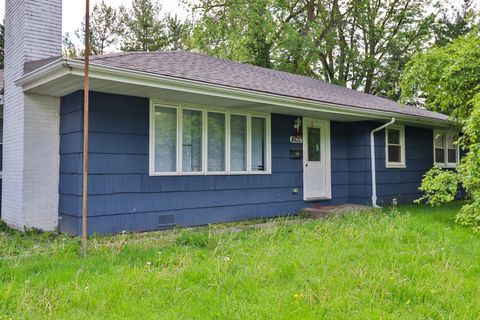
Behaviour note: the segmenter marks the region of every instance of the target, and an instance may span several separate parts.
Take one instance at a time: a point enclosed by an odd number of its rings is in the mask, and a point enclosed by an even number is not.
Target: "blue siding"
[[[290,132],[296,117],[272,114],[272,175],[210,176],[179,176],[151,177],[148,173],[148,120],[149,104],[148,99],[98,93],[92,93],[90,103],[89,232],[110,233],[124,230],[135,231],[146,231],[162,228],[156,224],[158,215],[175,215],[176,225],[187,226],[289,214],[297,212],[308,205],[303,200],[303,171],[302,160],[290,160],[289,149],[302,146],[289,144]],[[332,200],[327,203],[370,203],[370,184],[369,131],[379,124],[370,122],[349,123],[331,122],[332,178]],[[63,98],[61,102],[59,212],[61,218],[60,231],[76,234],[80,233],[82,180],[82,116],[83,92],[77,92]],[[384,157],[384,136],[377,134],[380,195],[384,201],[402,191],[409,197],[415,193],[422,174],[428,169],[427,162],[432,156],[432,131],[407,127],[407,169],[385,170]],[[410,140],[419,142],[417,135],[426,135],[419,146],[410,146]],[[298,194],[291,193],[293,188],[299,188]],[[422,148],[426,149],[424,156]]]
[[[391,203],[393,197],[403,203],[410,202],[420,197],[419,187],[422,179],[423,174],[433,166],[433,129],[405,126],[405,142],[406,168],[394,169],[385,167],[385,131],[379,132],[376,137],[376,155],[377,177],[377,193],[380,204],[385,203]]]

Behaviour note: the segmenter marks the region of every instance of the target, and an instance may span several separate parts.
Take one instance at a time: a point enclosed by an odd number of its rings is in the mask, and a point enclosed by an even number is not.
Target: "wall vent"
[[[175,226],[176,224],[176,215],[174,214],[158,214],[157,217],[157,227],[164,228],[170,228]]]

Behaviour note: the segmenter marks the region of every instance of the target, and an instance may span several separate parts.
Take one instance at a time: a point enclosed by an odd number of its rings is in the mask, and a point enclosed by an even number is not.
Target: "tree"
[[[187,50],[192,47],[191,42],[191,33],[192,25],[190,21],[182,21],[175,15],[167,14],[164,19],[166,24],[166,48],[169,50]]]
[[[442,8],[438,18],[434,25],[434,30],[435,44],[442,46],[452,42],[455,39],[470,32],[472,29],[472,22],[474,21],[475,17],[472,0],[463,0],[462,6],[458,9],[452,6],[449,8]],[[449,13],[453,11],[453,14]]]
[[[161,21],[160,16],[162,8],[159,2],[148,0],[132,0],[132,9],[126,9],[124,6],[120,7],[122,22],[125,26],[122,42],[121,49],[125,51],[154,51],[165,48],[167,45],[165,29],[165,24]]]
[[[412,54],[418,51],[430,36],[430,26],[433,21],[433,15],[423,14],[431,2],[419,0],[391,0],[387,1],[369,0],[298,0],[294,1],[278,0],[239,0],[235,1],[213,0],[190,1],[191,8],[199,17],[195,24],[193,34],[193,46],[201,51],[216,56],[315,77],[330,82],[366,92],[398,99],[399,93],[398,85],[401,71]]]
[[[63,45],[63,56],[68,57],[77,57],[78,55],[78,49],[75,45],[69,33],[70,32],[66,32],[63,37],[62,41]]]
[[[402,96],[402,101],[406,103],[416,105],[420,104],[431,110],[445,113],[451,115],[452,119],[456,120],[462,123],[468,119],[474,107],[474,96],[480,91],[480,70],[479,66],[480,56],[480,44],[478,31],[474,30],[467,35],[454,40],[451,44],[441,47],[436,46],[423,53],[417,54],[407,65],[401,82]]]
[[[404,76],[401,83],[403,100],[408,103],[414,103],[421,101],[426,108],[446,113],[461,126],[463,135],[458,142],[467,152],[457,168],[457,174],[454,179],[457,179],[472,198],[472,202],[464,206],[457,215],[457,220],[460,224],[472,226],[476,230],[480,231],[480,69],[479,65],[480,57],[480,35],[477,26],[471,32],[466,35],[454,40],[446,46],[432,48],[426,52],[415,56],[407,65]],[[434,186],[425,181],[422,185],[429,201],[429,192]],[[447,187],[450,183],[443,183],[434,187]],[[443,179],[447,176],[440,174]]]
[[[119,43],[118,35],[122,33],[123,29],[123,26],[119,20],[118,10],[111,6],[106,5],[104,1],[102,0],[102,2],[94,6],[90,18],[90,50],[92,54],[99,55],[115,51]],[[85,23],[83,20],[81,28],[77,29],[75,33],[78,40],[82,43],[84,43],[85,28]],[[75,50],[83,55],[83,50]]]

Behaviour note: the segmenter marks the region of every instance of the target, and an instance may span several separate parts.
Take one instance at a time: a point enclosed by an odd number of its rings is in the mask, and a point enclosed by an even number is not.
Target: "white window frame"
[[[385,130],[385,162],[386,168],[406,168],[406,164],[405,143],[405,126],[401,125],[390,125],[392,126],[388,126]],[[388,135],[389,129],[394,129],[399,131],[400,139],[400,155],[401,161],[399,162],[393,162],[389,161],[388,154],[388,145],[389,147],[388,139]]]
[[[230,109],[188,104],[176,104],[167,102],[160,100],[150,99],[149,122],[149,176],[171,176],[218,175],[258,175],[271,174],[271,114],[267,113],[251,111]],[[172,172],[155,172],[155,106],[176,108],[177,112],[177,148],[176,153],[177,157],[176,170]],[[182,162],[183,152],[183,147],[182,143],[183,135],[183,123],[182,118],[184,109],[191,110],[202,111],[202,135],[202,170],[195,172],[182,172],[183,166]],[[208,112],[222,113],[226,115],[225,158],[225,171],[220,172],[214,171],[208,171]],[[231,115],[242,115],[247,117],[247,164],[246,171],[230,171],[230,165]],[[266,170],[262,171],[253,171],[251,168],[251,116],[266,118],[266,160]]]
[[[450,130],[434,130],[433,133],[433,152],[434,166],[436,166],[440,168],[453,168],[457,167],[460,157],[459,147],[457,143],[455,146],[456,161],[455,163],[451,162],[448,162],[448,136],[453,136],[454,138],[459,135],[458,134],[457,132]],[[442,163],[437,162],[436,159],[436,155],[435,148],[436,150],[435,141],[437,135],[443,135],[444,139],[444,143],[443,147],[444,151],[444,157],[445,161]]]

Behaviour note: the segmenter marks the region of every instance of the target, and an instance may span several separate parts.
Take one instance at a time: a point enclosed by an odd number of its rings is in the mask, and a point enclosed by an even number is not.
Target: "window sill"
[[[446,169],[453,169],[457,167],[459,165],[457,164],[452,164],[454,163],[448,164],[443,164],[445,163],[441,164],[436,163],[433,165],[439,168]]]
[[[229,172],[231,173],[223,172],[212,172],[206,173],[202,172],[196,173],[174,173],[176,172],[168,173],[149,173],[149,176],[238,176],[242,175],[246,176],[265,175],[270,175],[273,173],[265,171],[267,172],[264,172]]]
[[[387,169],[402,169],[406,168],[406,164],[391,163],[387,163],[386,166]]]

